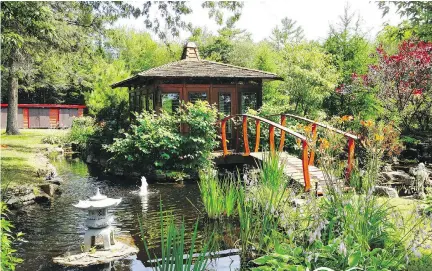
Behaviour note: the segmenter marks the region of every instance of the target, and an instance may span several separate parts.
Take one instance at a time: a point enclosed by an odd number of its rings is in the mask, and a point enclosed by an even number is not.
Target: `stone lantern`
[[[92,196],[89,200],[82,201],[80,200],[78,204],[72,206],[88,211],[88,217],[86,221],[86,225],[88,228],[85,233],[84,240],[84,248],[85,252],[89,251],[92,246],[93,248],[96,244],[96,237],[100,235],[103,239],[104,249],[109,250],[111,249],[111,245],[115,245],[114,238],[114,233],[111,224],[113,220],[112,216],[108,215],[108,208],[117,206],[121,202],[122,198],[118,199],[108,198],[107,196],[100,194],[99,188],[97,188],[96,195]]]

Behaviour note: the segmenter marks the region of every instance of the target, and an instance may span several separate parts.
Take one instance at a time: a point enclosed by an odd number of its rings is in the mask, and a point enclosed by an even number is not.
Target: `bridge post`
[[[310,190],[311,188],[309,171],[308,146],[307,142],[306,140],[302,140],[303,153],[302,154],[302,160],[303,174],[305,186],[305,192],[311,191]]]
[[[226,124],[227,120],[223,119],[221,123],[221,132],[222,142],[223,154],[224,156],[228,155],[228,152],[226,138]]]
[[[275,145],[274,141],[275,133],[275,127],[272,125],[270,125],[269,130],[269,136],[270,152],[273,154],[275,151]]]
[[[254,152],[258,152],[259,151],[260,135],[260,120],[257,119],[256,122],[256,139]]]
[[[354,156],[355,142],[353,138],[349,138],[348,141],[348,164],[346,174],[346,180],[348,181],[351,175],[351,173],[353,166]]]
[[[281,135],[279,147],[279,152],[282,152],[283,150],[285,138],[285,131],[283,130],[281,130]],[[286,122],[286,117],[283,113],[283,115],[281,115],[281,126],[284,126],[285,128]]]
[[[316,142],[317,136],[317,125],[318,124],[314,123],[312,125],[312,140],[314,147]],[[315,151],[312,147],[309,159],[309,165],[314,165],[314,161]]]
[[[247,120],[247,116],[243,116],[243,135],[245,151],[244,156],[249,156],[250,154],[250,152],[248,140]]]

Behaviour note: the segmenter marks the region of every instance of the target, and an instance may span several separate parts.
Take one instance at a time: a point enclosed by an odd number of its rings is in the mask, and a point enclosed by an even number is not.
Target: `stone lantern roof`
[[[109,198],[106,196],[101,194],[99,190],[99,188],[97,188],[96,195],[92,196],[89,200],[81,201],[81,200],[77,203],[79,204],[72,205],[75,207],[81,209],[88,210],[101,209],[113,207],[117,206],[121,201],[123,199],[117,199]]]

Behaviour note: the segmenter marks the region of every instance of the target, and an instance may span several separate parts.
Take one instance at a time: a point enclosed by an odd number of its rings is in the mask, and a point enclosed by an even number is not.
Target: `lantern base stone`
[[[134,244],[134,242],[131,236],[127,235],[128,236],[117,236],[117,240],[115,244],[110,246],[110,250],[101,250],[97,249],[96,251],[88,252],[82,252],[78,251],[74,252],[69,252],[62,256],[57,257],[53,258],[53,262],[65,266],[72,266],[83,267],[93,265],[108,263],[130,257],[138,253],[138,248]]]

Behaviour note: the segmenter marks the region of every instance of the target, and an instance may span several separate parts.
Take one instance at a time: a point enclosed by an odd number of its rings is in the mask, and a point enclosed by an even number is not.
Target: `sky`
[[[346,4],[350,6],[352,12],[355,12],[361,16],[363,29],[366,33],[367,37],[372,40],[381,29],[385,23],[395,25],[403,20],[392,10],[383,18],[382,13],[375,2],[363,0],[334,0],[328,1],[311,0],[301,1],[287,0],[283,1],[279,0],[271,0],[262,1],[256,0],[254,1],[244,1],[244,6],[240,20],[236,24],[237,28],[243,29],[252,34],[253,41],[260,41],[269,37],[273,28],[285,17],[295,20],[304,30],[306,39],[322,41],[328,34],[330,24],[334,24],[338,22],[338,16],[342,15]],[[190,1],[190,4],[193,9],[193,13],[184,18],[197,26],[205,27],[216,34],[218,27],[214,21],[208,18],[208,12],[201,7],[202,1]],[[139,30],[146,30],[142,19],[122,19],[118,21],[116,25]],[[180,39],[184,40],[188,38],[188,33],[182,32]],[[140,5],[140,2],[131,2],[135,5]]]

